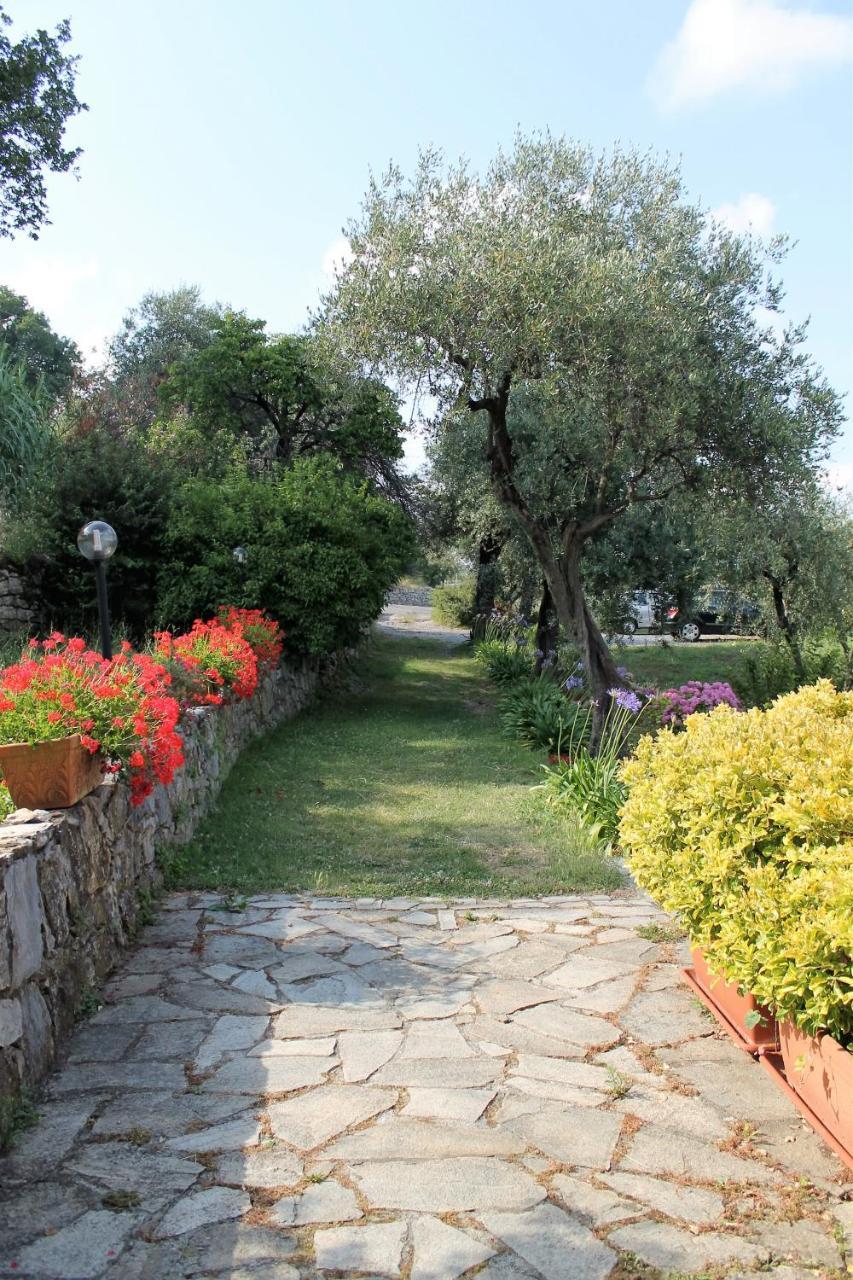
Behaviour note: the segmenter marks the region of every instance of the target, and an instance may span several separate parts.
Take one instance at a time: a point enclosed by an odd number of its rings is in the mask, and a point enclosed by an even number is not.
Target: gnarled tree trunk
[[[550,530],[542,519],[531,512],[515,480],[513,448],[506,417],[512,376],[506,374],[496,395],[468,402],[472,411],[486,410],[489,422],[489,440],[487,452],[493,485],[500,500],[515,513],[530,540],[549,590],[559,623],[579,647],[587,680],[593,695],[594,709],[590,749],[594,753],[598,750],[610,701],[609,689],[624,686],[608,646],[586,603],[580,575],[580,559],[587,536],[611,518],[611,513],[601,512],[585,526],[569,525],[563,533],[562,553],[555,551]]]
[[[536,649],[537,655],[535,665],[536,675],[541,673],[546,656],[557,649],[559,628],[553,604],[552,596],[547,581],[543,581],[542,588],[542,594],[537,616],[536,631]]]
[[[478,558],[475,594],[474,618],[471,634],[472,640],[482,637],[490,615],[495,606],[498,560],[505,541],[494,534],[485,534],[481,540],[478,549]]]
[[[777,624],[789,650],[798,680],[803,684],[806,680],[806,674],[804,662],[796,633],[796,628],[788,614],[782,584],[779,578],[768,570],[764,570],[763,574],[771,586],[772,597]]]

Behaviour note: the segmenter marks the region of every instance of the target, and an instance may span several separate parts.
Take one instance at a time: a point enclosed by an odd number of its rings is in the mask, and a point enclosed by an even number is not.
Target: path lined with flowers
[[[842,1170],[754,1061],[731,1044],[694,1002],[680,980],[678,948],[666,941],[668,919],[644,897],[628,892],[509,900],[254,898],[233,912],[215,895],[172,896],[105,992],[105,1005],[74,1035],[65,1067],[50,1080],[38,1125],[0,1165],[0,1275],[38,1280],[174,1280],[209,1276],[237,1280],[306,1280],[320,1276],[398,1277],[402,1280],[624,1280],[678,1274],[776,1275],[779,1280],[843,1275],[853,1214]]]

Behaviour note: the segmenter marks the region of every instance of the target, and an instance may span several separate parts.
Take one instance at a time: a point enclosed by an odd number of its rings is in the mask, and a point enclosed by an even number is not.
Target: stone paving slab
[[[508,901],[259,897],[232,913],[210,894],[172,896],[104,991],[104,1007],[78,1031],[39,1105],[43,1119],[0,1164],[0,1276],[33,1280],[315,1280],[319,1277],[397,1277],[401,1280],[657,1280],[672,1273],[796,1280],[843,1276],[853,1255],[853,1184],[756,1064],[722,1035],[679,980],[679,948],[647,941],[642,927],[667,918],[641,894],[625,892]]]

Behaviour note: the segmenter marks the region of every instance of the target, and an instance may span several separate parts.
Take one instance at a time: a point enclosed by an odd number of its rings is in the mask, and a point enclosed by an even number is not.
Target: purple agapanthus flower
[[[610,696],[619,707],[635,714],[641,710],[643,705],[642,701],[638,694],[630,690],[618,688],[611,688],[608,692]]]
[[[540,648],[536,648],[533,652],[533,657],[537,660],[544,658],[544,652]]]
[[[583,680],[581,676],[572,674],[564,681],[564,686],[567,691],[580,688],[583,686]]]

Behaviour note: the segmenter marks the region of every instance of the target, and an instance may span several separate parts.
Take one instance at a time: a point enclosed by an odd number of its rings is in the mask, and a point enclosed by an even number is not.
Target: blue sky
[[[616,140],[679,156],[690,193],[741,228],[788,233],[797,241],[783,270],[790,318],[811,318],[810,346],[838,390],[853,391],[853,80],[853,17],[845,0],[526,0],[242,0],[148,0],[134,5],[107,0],[12,0],[13,33],[71,18],[74,50],[81,55],[79,91],[91,110],[72,124],[69,137],[84,148],[78,183],[66,176],[50,179],[50,225],[37,240],[0,241],[0,277],[46,311],[54,326],[91,351],[118,327],[123,313],[147,291],[196,282],[207,296],[266,318],[272,331],[298,329],[315,301],[347,218],[357,210],[371,167],[411,166],[420,144],[435,143],[480,165],[515,132],[547,127],[602,147]],[[836,448],[839,478],[853,482],[853,432]]]

